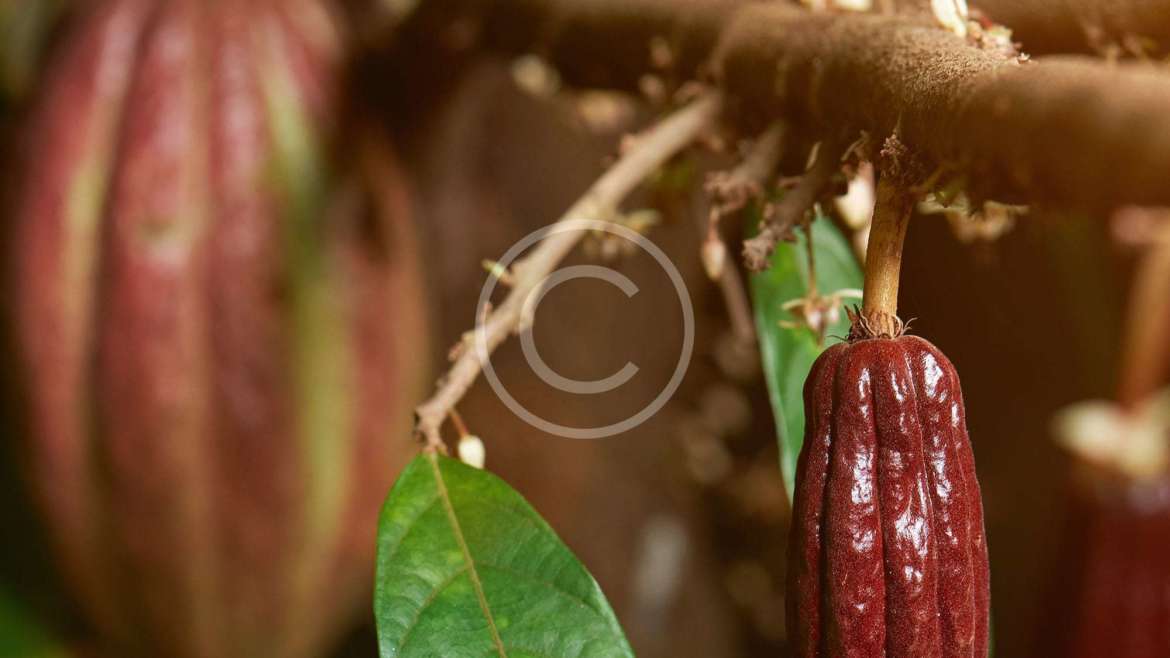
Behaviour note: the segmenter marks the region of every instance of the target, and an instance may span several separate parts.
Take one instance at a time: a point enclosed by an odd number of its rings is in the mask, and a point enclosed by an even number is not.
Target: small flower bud
[[[483,441],[478,437],[474,435],[464,435],[459,440],[457,446],[458,455],[461,461],[480,470],[484,467],[486,456],[486,450]]]
[[[721,277],[726,263],[726,248],[722,240],[716,234],[711,234],[704,242],[701,249],[701,258],[703,266],[707,275],[711,280],[716,281]]]

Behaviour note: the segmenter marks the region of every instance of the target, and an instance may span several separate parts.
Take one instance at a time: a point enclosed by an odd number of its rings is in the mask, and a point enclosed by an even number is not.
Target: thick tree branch
[[[919,20],[875,15],[812,13],[778,3],[743,4],[706,0],[450,0],[423,6],[408,30],[443,30],[453,22],[475,26],[479,46],[505,52],[533,52],[546,56],[570,84],[638,89],[638,80],[647,74],[710,78],[762,121],[779,117],[814,130],[866,131],[879,140],[897,130],[900,140],[927,166],[944,166],[966,177],[972,196],[1011,202],[1046,202],[1095,210],[1127,203],[1170,206],[1170,186],[1164,183],[1170,157],[1170,77],[1148,67],[1107,65],[1099,61],[1065,59],[1022,64],[997,52],[981,50],[961,38]],[[671,69],[664,72],[650,44],[666,42],[672,50]]]
[[[1121,54],[1136,54],[1134,50],[1164,55],[1170,43],[1170,0],[1047,0],[1043,1],[1001,0],[979,0],[971,3],[972,9],[982,11],[987,17],[1012,29],[1013,39],[1021,43],[1025,51],[1033,54],[1052,53],[1100,53],[1108,47],[1118,48]]]
[[[550,232],[529,255],[515,263],[511,272],[511,290],[499,307],[487,311],[476,329],[466,333],[449,372],[441,379],[436,393],[416,408],[416,430],[424,439],[429,449],[442,450],[440,427],[483,369],[483,362],[510,334],[519,330],[527,301],[546,281],[547,277],[587,233],[587,227],[573,227],[582,220],[599,220],[612,216],[623,199],[674,155],[687,146],[716,120],[722,108],[722,95],[713,91],[665,119],[640,137],[633,145],[557,222],[568,230]]]

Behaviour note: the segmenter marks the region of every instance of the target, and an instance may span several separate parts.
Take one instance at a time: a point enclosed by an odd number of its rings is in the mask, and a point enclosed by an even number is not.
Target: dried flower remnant
[[[873,4],[872,0],[801,0],[801,4],[810,9],[816,11],[822,11],[832,9],[856,12],[868,12],[873,8]]]
[[[1060,443],[1082,459],[1135,479],[1149,479],[1164,475],[1170,468],[1170,389],[1152,396],[1132,410],[1126,410],[1116,403],[1102,400],[1083,402],[1071,406],[1058,413],[1054,420],[1054,429]]]
[[[918,212],[925,214],[940,214],[944,216],[957,238],[964,243],[995,241],[1013,228],[1018,217],[1028,212],[1028,206],[1005,204],[993,201],[984,201],[981,207],[977,209],[973,208],[966,194],[961,191],[953,192],[941,191],[932,193],[918,203]]]
[[[723,275],[725,270],[727,250],[721,237],[715,231],[709,231],[701,248],[701,259],[706,275],[713,281],[718,281]]]
[[[936,21],[943,27],[961,37],[966,37],[968,33],[968,10],[966,0],[931,0],[931,8]]]
[[[578,93],[574,99],[576,112],[583,123],[593,132],[599,134],[612,134],[628,129],[633,122],[636,115],[636,105],[631,97],[623,93],[592,90]]]
[[[556,94],[562,88],[559,73],[542,58],[535,55],[525,55],[515,59],[512,63],[511,70],[512,78],[518,88],[536,97],[547,98]]]
[[[842,289],[823,296],[812,290],[806,296],[786,302],[782,305],[782,309],[792,314],[797,319],[790,321],[781,321],[780,326],[789,329],[808,328],[817,336],[818,344],[823,344],[827,329],[840,320],[841,309],[846,299],[861,299],[862,291],[858,289]]]

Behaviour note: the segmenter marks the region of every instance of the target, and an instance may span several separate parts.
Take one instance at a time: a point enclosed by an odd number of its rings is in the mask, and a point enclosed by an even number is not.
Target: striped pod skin
[[[361,150],[361,166],[333,173],[325,155],[342,74],[341,41],[334,18],[318,0],[104,0],[80,4],[51,62],[26,134],[27,162],[10,238],[15,327],[27,409],[29,474],[63,577],[111,655],[187,658],[299,658],[318,655],[368,604],[377,514],[383,497],[411,453],[410,408],[425,384],[427,347],[422,285],[405,177],[387,148]]]
[[[788,632],[796,657],[985,657],[988,651],[989,575],[981,502],[958,377],[948,359],[930,343],[913,335],[894,338],[868,338],[831,346],[815,361],[804,388],[806,432],[797,468],[788,558],[787,605]]]

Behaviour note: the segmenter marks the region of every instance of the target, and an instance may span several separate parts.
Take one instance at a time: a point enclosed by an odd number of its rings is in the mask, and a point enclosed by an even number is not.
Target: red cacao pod
[[[365,147],[359,160],[378,169],[365,179],[331,172],[324,156],[340,74],[341,43],[329,12],[316,0],[111,0],[94,4],[74,22],[50,68],[28,136],[30,156],[14,228],[16,335],[28,386],[31,474],[68,582],[116,655],[248,657],[315,655],[365,599],[372,578],[374,537],[379,503],[410,452],[409,409],[427,354],[420,281],[404,176],[388,151]]]
[[[930,343],[915,336],[863,339],[830,347],[815,361],[805,385],[806,433],[797,468],[787,584],[788,632],[798,657],[876,656],[986,656],[988,645],[989,577],[981,502],[958,377],[948,359]]]
[[[1076,658],[1107,656],[1114,658],[1160,658],[1170,654],[1170,478],[1163,476],[1141,481],[1092,469],[1078,484],[1072,495],[1072,508],[1055,579],[1052,625],[1038,641],[1037,654]]]

